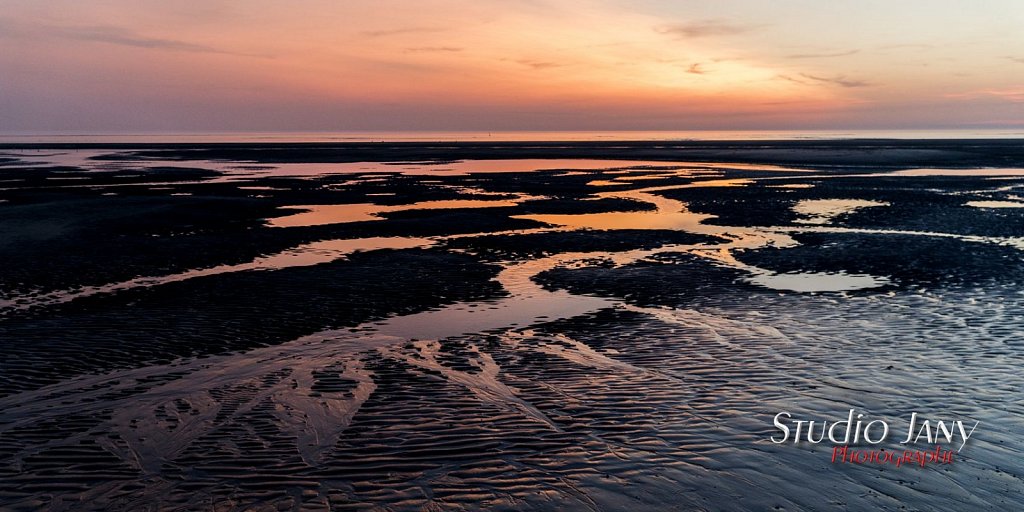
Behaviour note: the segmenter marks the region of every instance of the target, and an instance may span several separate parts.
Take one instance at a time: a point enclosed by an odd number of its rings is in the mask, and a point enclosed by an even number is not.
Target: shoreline
[[[897,168],[931,165],[962,168],[981,167],[1024,167],[1024,139],[837,139],[833,140],[667,141],[626,141],[400,142],[177,143],[0,143],[0,152],[21,150],[34,151],[50,150],[71,151],[81,150],[124,151],[129,153],[102,157],[106,160],[131,161],[157,159],[187,161],[200,160],[231,160],[263,163],[314,162],[318,163],[408,161],[490,160],[536,158],[559,159],[618,159],[659,161],[682,160],[705,163],[755,163],[822,167],[863,166]]]

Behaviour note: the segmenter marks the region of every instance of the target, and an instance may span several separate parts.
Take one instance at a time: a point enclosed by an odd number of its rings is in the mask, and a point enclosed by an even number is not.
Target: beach
[[[1018,139],[934,140],[849,139],[845,140],[680,141],[0,144],[0,486],[0,508],[15,510],[451,510],[802,510],[827,508],[901,510],[1009,510],[1022,507],[1024,406],[1020,400],[1024,301],[1024,148]],[[903,430],[879,447],[899,451],[910,413],[979,425],[948,465],[836,464],[831,444],[775,444],[773,420],[781,410],[802,418],[844,417],[850,408]]]

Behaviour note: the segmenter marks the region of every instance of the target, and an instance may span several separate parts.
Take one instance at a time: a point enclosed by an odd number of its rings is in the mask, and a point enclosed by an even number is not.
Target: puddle
[[[282,207],[282,209],[304,211],[291,215],[267,219],[267,225],[273,227],[295,227],[385,220],[380,214],[391,212],[414,210],[427,210],[506,207],[513,207],[528,199],[536,199],[531,196],[521,196],[513,200],[450,200],[428,201],[403,205],[379,205],[370,203],[323,205],[301,205]]]
[[[775,290],[802,292],[804,293],[849,291],[878,288],[892,283],[887,278],[861,274],[833,273],[824,272],[818,273],[780,273],[766,272],[745,279],[747,282]]]
[[[793,208],[794,212],[805,217],[794,222],[804,224],[827,224],[837,217],[863,208],[889,206],[889,203],[875,201],[851,199],[816,199],[799,201]]]
[[[678,176],[675,174],[644,174],[642,175],[634,175],[620,176],[615,178],[615,181],[631,182],[638,181],[663,180]]]
[[[1024,208],[1024,202],[989,200],[981,200],[977,201],[969,201],[964,204],[967,206],[981,208]]]
[[[877,174],[872,174],[867,176],[876,176],[880,175],[889,176],[947,176],[954,177],[958,176],[965,177],[1013,176],[1024,176],[1024,169],[1020,168],[985,168],[963,169],[923,168],[918,168]]]

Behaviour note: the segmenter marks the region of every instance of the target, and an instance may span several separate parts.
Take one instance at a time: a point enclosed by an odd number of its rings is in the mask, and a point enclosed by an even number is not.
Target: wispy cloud
[[[266,56],[231,51],[204,44],[183,40],[149,36],[122,27],[107,25],[46,25],[17,23],[10,20],[0,19],[0,29],[10,34],[33,37],[49,37],[76,41],[93,42],[136,48],[205,53],[214,53],[257,57]]]
[[[1024,57],[1021,57],[1009,56],[1005,58],[1014,62],[1024,64]]]
[[[400,28],[377,30],[363,31],[362,34],[369,37],[382,37],[398,35],[411,34],[434,33],[444,32],[445,28],[435,27],[400,27]]]
[[[838,75],[831,77],[818,76],[805,73],[800,73],[797,77],[786,75],[778,75],[777,78],[806,85],[816,83],[822,83],[841,86],[847,88],[869,87],[868,86],[876,85],[863,80],[849,78],[844,75]]]
[[[750,32],[760,28],[764,25],[757,25],[737,23],[719,19],[711,19],[682,23],[672,24],[655,27],[655,31],[664,34],[670,35],[681,38],[696,38],[714,36],[724,36],[735,35]]]
[[[534,69],[547,69],[561,67],[566,65],[563,63],[548,61],[542,61],[527,59],[521,59],[513,61],[517,63]]]
[[[68,27],[49,27],[50,33],[66,39],[99,42],[131,47],[161,49],[195,52],[223,52],[215,47],[182,40],[170,39],[145,36],[123,28],[111,26],[88,26]]]
[[[464,48],[447,46],[430,46],[428,47],[414,47],[406,48],[404,52],[413,53],[452,53],[464,51]]]
[[[786,58],[791,59],[807,59],[830,58],[853,55],[859,53],[860,49],[851,50],[827,53],[813,53],[795,54],[787,55]]]
[[[897,44],[883,45],[876,48],[879,50],[890,50],[913,49],[928,49],[936,47],[932,44],[918,43],[900,43],[902,44]]]
[[[945,97],[953,99],[974,99],[984,97],[993,97],[1015,103],[1024,103],[1024,88],[1015,88],[1011,89],[985,89],[960,93],[945,94]]]
[[[686,72],[688,73],[695,74],[704,75],[707,71],[703,67],[702,63],[692,63],[688,68]]]

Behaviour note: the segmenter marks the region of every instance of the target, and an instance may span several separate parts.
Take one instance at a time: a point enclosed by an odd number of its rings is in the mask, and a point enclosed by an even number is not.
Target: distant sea
[[[516,141],[643,141],[722,140],[818,140],[841,139],[982,139],[1024,138],[1024,128],[1011,129],[978,129],[914,130],[749,130],[727,131],[496,131],[400,132],[396,131],[338,132],[215,132],[211,133],[77,134],[0,134],[0,143],[231,143],[357,142]]]

